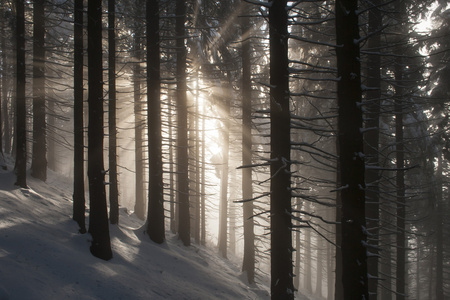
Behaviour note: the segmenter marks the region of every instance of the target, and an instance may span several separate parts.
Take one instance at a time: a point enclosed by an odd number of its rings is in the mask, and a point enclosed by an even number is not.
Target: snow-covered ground
[[[143,223],[121,209],[120,226],[111,226],[111,238],[114,256],[111,261],[102,261],[92,256],[89,251],[90,235],[77,233],[78,225],[71,219],[72,211],[72,184],[69,180],[50,172],[46,184],[28,177],[29,189],[22,189],[14,186],[15,178],[10,160],[8,170],[0,170],[0,300],[7,299],[48,299],[178,299],[269,299],[268,287],[261,284],[249,286],[245,281],[239,267],[227,260],[219,258],[215,250],[195,245],[184,247],[175,236],[168,233],[167,242],[162,245],[158,245],[150,241],[141,228]]]

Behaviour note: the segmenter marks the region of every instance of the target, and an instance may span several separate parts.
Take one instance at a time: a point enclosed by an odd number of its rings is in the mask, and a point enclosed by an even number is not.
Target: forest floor
[[[142,229],[142,222],[121,208],[120,226],[111,226],[111,240],[114,258],[109,261],[103,261],[92,256],[89,251],[90,235],[77,233],[78,225],[71,219],[72,211],[72,182],[50,171],[46,184],[28,177],[29,190],[14,186],[15,177],[10,160],[7,170],[0,170],[0,300],[11,299],[78,299],[178,299],[269,299],[269,288],[263,283],[248,285],[238,266],[229,261],[218,257],[216,249],[194,245],[185,248],[176,236],[168,233],[167,241],[161,245],[151,242]]]

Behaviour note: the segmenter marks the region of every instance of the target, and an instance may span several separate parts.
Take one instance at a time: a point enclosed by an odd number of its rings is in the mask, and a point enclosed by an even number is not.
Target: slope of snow
[[[256,285],[249,286],[241,279],[239,268],[228,261],[218,258],[214,250],[199,246],[183,247],[176,236],[168,234],[166,243],[158,245],[150,241],[143,231],[141,222],[121,209],[120,226],[111,226],[111,239],[114,256],[112,260],[105,262],[94,257],[89,253],[90,235],[77,233],[78,225],[71,219],[72,211],[71,182],[56,174],[50,173],[47,183],[39,182],[28,177],[29,189],[22,189],[14,186],[15,178],[10,161],[8,171],[0,170],[0,300],[13,299],[172,299],[270,299],[267,287]]]

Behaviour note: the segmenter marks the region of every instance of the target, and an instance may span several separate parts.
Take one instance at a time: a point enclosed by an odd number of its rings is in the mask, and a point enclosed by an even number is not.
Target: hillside
[[[151,299],[269,299],[268,287],[256,285],[248,286],[241,278],[239,267],[226,260],[220,259],[213,250],[195,245],[185,248],[178,240],[176,236],[168,234],[167,242],[162,245],[158,245],[150,241],[140,228],[143,223],[122,209],[119,226],[111,226],[111,237],[114,256],[112,260],[105,262],[94,257],[89,253],[90,235],[77,233],[77,225],[71,218],[72,209],[71,194],[72,189],[71,182],[56,174],[50,173],[46,184],[28,178],[29,189],[20,189],[13,185],[15,179],[11,164],[9,168],[0,172],[0,299]]]

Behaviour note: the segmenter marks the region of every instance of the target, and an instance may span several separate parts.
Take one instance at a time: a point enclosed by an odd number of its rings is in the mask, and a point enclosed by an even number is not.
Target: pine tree
[[[46,120],[45,97],[45,43],[44,0],[35,0],[33,6],[33,91],[33,137],[32,152],[31,175],[43,181],[46,181],[47,175],[47,163],[46,152],[47,148],[46,141]]]
[[[77,222],[81,233],[86,233],[85,220],[85,197],[84,174],[84,137],[83,94],[83,0],[76,0],[74,4],[74,113],[73,117],[74,127],[74,168],[73,191],[73,219]]]
[[[290,128],[290,105],[288,59],[288,34],[286,0],[276,0],[271,2],[269,9],[270,62],[270,144],[271,148],[270,165],[270,196],[271,264],[271,299],[294,299],[292,255],[292,249],[291,191],[290,187],[291,179],[290,167],[291,163],[290,153],[291,149]]]
[[[24,0],[16,0],[16,126],[15,130],[16,136],[16,160],[15,164],[16,180],[15,184],[23,188],[27,188],[27,180],[26,176],[27,160],[26,129],[26,109],[25,86],[26,81],[25,64],[25,15]]]
[[[117,137],[116,114],[116,66],[115,68],[116,60],[116,36],[115,21],[116,9],[115,0],[108,0],[108,51],[109,49],[108,58],[108,88],[109,93],[108,106],[109,146],[109,183],[110,217],[110,224],[117,224],[119,221],[119,198],[118,185],[117,162]]]
[[[164,214],[164,199],[162,157],[161,116],[161,101],[160,97],[161,89],[160,66],[159,5],[159,0],[149,0],[146,5],[147,33],[147,108],[148,135],[149,167],[149,195],[147,225],[147,232],[151,240],[157,243],[163,243],[165,239]]]
[[[363,152],[362,119],[361,101],[362,97],[361,82],[358,13],[357,0],[337,0],[335,5],[337,46],[336,46],[338,79],[337,91],[338,109],[338,135],[340,174],[340,191],[342,206],[341,226],[342,234],[341,248],[342,254],[342,275],[344,299],[368,299],[367,252],[367,244],[365,212],[365,186],[364,177],[365,165]]]
[[[186,7],[184,0],[177,0],[175,12],[176,18],[175,32],[176,36],[176,69],[177,91],[176,95],[177,99],[177,150],[177,174],[179,211],[178,230],[179,236],[185,246],[190,246],[190,220],[189,197],[188,156],[188,125],[187,118],[188,112],[187,101],[186,62],[187,51],[184,43],[186,33],[185,29]]]
[[[93,255],[104,260],[108,260],[112,258],[112,252],[110,242],[109,228],[105,186],[105,175],[103,153],[103,104],[102,51],[102,0],[90,0],[88,4],[88,83],[89,87],[88,96],[89,115],[88,134],[88,168],[90,203],[89,232],[92,236],[92,241],[90,249]]]

